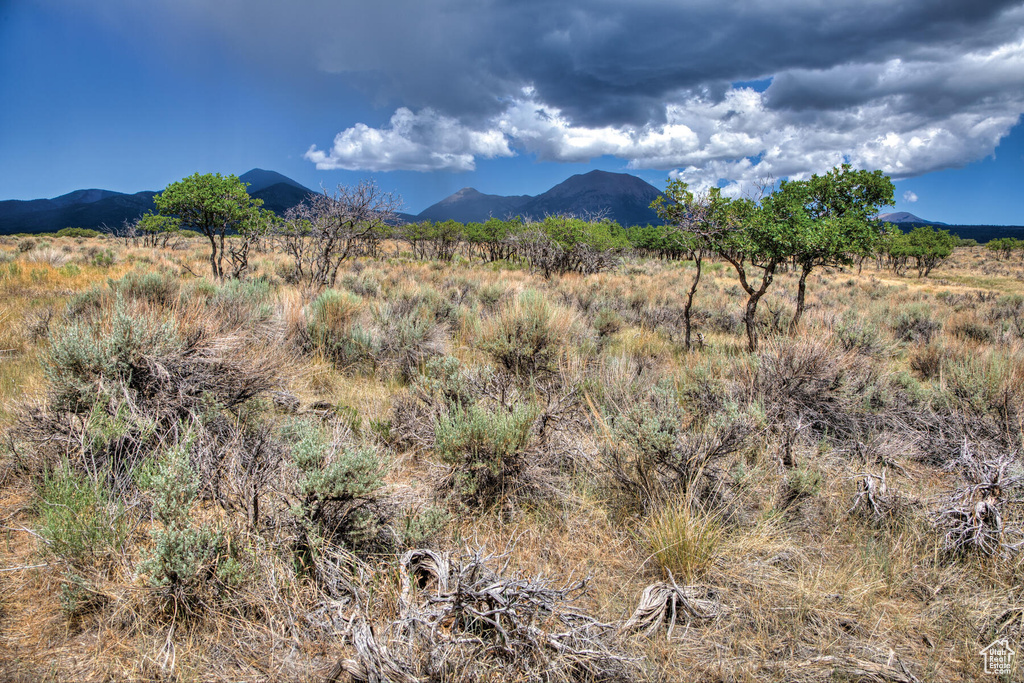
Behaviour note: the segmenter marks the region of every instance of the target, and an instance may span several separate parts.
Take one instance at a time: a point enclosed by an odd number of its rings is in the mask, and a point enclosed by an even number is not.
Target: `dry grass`
[[[710,263],[695,302],[694,332],[702,334],[703,348],[687,354],[681,347],[680,298],[688,274],[684,263],[628,260],[613,272],[545,278],[522,269],[418,262],[402,258],[352,261],[337,288],[360,298],[355,317],[386,330],[379,312],[404,301],[443,329],[443,349],[471,379],[503,368],[492,341],[530,315],[543,328],[541,357],[510,357],[515,380],[485,386],[491,406],[502,406],[497,387],[542,405],[571,394],[535,446],[552,476],[531,495],[471,513],[434,486],[439,465],[430,448],[397,450],[386,434],[396,400],[412,391],[403,373],[352,372],[302,345],[313,295],[284,284],[282,254],[258,253],[255,276],[269,281],[270,303],[259,338],[280,348],[282,389],[297,398],[299,415],[336,427],[392,464],[377,512],[385,531],[395,519],[440,509],[448,519],[428,537],[436,549],[484,548],[504,553],[510,575],[545,576],[561,586],[586,577],[589,589],[579,608],[613,626],[629,618],[644,588],[671,575],[708,592],[724,609],[711,620],[679,621],[672,634],[623,635],[622,646],[641,663],[640,680],[899,680],[905,669],[922,682],[981,679],[980,648],[1003,635],[1021,652],[1021,555],[945,557],[931,515],[962,482],[949,454],[962,439],[1011,455],[1021,469],[1024,334],[1017,295],[1024,294],[1024,267],[976,249],[960,250],[925,280],[872,269],[816,272],[809,282],[807,315],[796,338],[768,333],[761,354],[745,353],[738,292],[729,268]],[[246,578],[195,620],[170,617],[136,567],[154,544],[145,514],[105,569],[82,570],[91,598],[69,612],[72,572],[36,537],[39,472],[26,471],[28,444],[18,443],[0,458],[0,678],[31,680],[311,680],[352,652],[347,625],[357,593],[381,628],[398,616],[397,548],[376,547],[346,566],[342,549],[325,550],[316,576],[297,570],[285,506],[268,508],[266,523],[251,528],[241,503],[202,499],[193,518],[219,524],[245,559]],[[67,302],[77,294],[132,273],[166,272],[184,287],[205,287],[206,253],[200,244],[183,250],[127,248],[109,240],[52,240],[52,247],[21,253],[7,244],[0,259],[0,429],[7,444],[16,420],[49,389],[40,364]],[[687,453],[687,435],[722,427],[714,421],[741,414],[752,430],[743,447],[699,471],[691,489],[639,519],[627,513],[598,457],[610,434],[603,407],[622,405],[663,380],[675,388],[684,411],[676,453]],[[859,476],[885,474],[891,506],[881,518],[853,510]],[[793,314],[796,273],[781,273],[762,305],[766,330]],[[166,309],[187,329],[229,334],[199,299]],[[295,417],[262,398],[235,417],[276,429]],[[929,342],[919,336],[929,325],[902,326],[901,317],[920,309],[935,323]],[[1004,524],[1021,526],[1024,510],[1017,499],[1003,507]],[[515,680],[514,663],[492,669],[479,680]],[[614,317],[618,328],[600,336],[597,316]],[[241,350],[233,355],[241,366],[254,359]],[[113,263],[95,255],[109,248]]]

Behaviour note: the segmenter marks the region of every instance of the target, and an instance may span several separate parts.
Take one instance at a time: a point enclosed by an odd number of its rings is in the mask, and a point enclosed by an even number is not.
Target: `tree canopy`
[[[222,261],[224,253],[224,242],[226,235],[232,232],[243,232],[259,218],[258,208],[262,206],[262,200],[250,197],[243,182],[233,175],[222,176],[218,173],[204,174],[197,173],[169,185],[162,193],[154,195],[154,202],[161,215],[179,218],[181,228],[194,230],[203,234],[209,239],[211,246],[211,265],[214,277],[219,279],[223,277]]]

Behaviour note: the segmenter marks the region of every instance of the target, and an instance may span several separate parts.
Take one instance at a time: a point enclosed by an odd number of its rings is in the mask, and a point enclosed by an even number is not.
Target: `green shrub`
[[[448,469],[451,487],[462,500],[476,507],[486,506],[496,501],[501,494],[513,492],[521,485],[521,476],[526,469],[533,425],[538,413],[536,406],[520,404],[511,411],[486,409],[476,403],[466,408],[457,408],[436,418],[434,428],[435,454]]]
[[[422,371],[416,378],[413,385],[424,397],[437,398],[450,405],[465,407],[473,401],[473,392],[468,378],[462,368],[462,364],[456,357],[446,355],[428,359],[424,365]]]
[[[98,267],[104,267],[104,268],[112,266],[116,263],[116,257],[114,251],[108,247],[107,249],[97,250],[92,256],[92,265]]]
[[[146,357],[169,354],[180,348],[181,342],[173,325],[151,314],[144,314],[132,311],[119,295],[110,314],[91,319],[74,321],[52,334],[50,345],[43,359],[44,374],[49,381],[51,408],[73,412],[90,412],[95,404],[109,391],[117,391],[119,385],[130,386],[135,373],[146,366]]]
[[[930,342],[933,336],[942,328],[942,324],[931,317],[930,307],[924,304],[913,304],[902,309],[893,323],[894,332],[898,340],[918,342],[926,344]]]
[[[298,470],[292,512],[302,524],[304,536],[315,535],[340,541],[353,548],[361,548],[372,544],[377,534],[377,520],[370,510],[384,484],[384,477],[388,469],[388,462],[373,448],[344,445],[333,439],[319,425],[307,420],[296,420],[286,425],[283,432],[284,439],[292,444],[290,452],[291,460]]]
[[[73,567],[81,568],[93,564],[119,549],[127,539],[128,529],[123,506],[111,496],[102,476],[92,478],[75,470],[66,459],[52,470],[44,471],[37,493],[38,497],[35,510],[39,518],[38,532],[46,541],[46,550]]]
[[[376,343],[373,337],[358,321],[363,305],[362,299],[355,294],[333,290],[326,290],[310,303],[306,311],[307,322],[306,333],[306,351],[319,351],[341,369],[356,369],[374,366],[377,353]]]
[[[101,233],[95,230],[82,228],[68,227],[57,231],[56,236],[61,237],[88,238],[98,237]]]
[[[186,606],[199,605],[206,594],[217,594],[230,586],[222,580],[236,564],[227,562],[231,557],[227,535],[222,529],[209,524],[196,524],[193,519],[201,481],[189,462],[190,438],[185,438],[178,446],[157,455],[139,469],[137,476],[138,487],[147,492],[151,500],[153,519],[161,525],[150,531],[155,545],[145,552],[139,567],[140,574],[147,576],[149,584],[163,590],[169,597]]]
[[[531,377],[540,372],[553,371],[572,321],[566,319],[566,313],[553,308],[542,293],[534,290],[528,290],[521,293],[514,302],[509,303],[496,315],[485,322],[480,348],[489,353],[506,369],[521,377]]]
[[[789,471],[786,482],[790,499],[815,496],[819,494],[823,483],[823,478],[819,471],[801,465],[801,466]]]
[[[161,306],[168,306],[172,304],[179,298],[180,283],[178,278],[170,275],[157,272],[131,272],[119,280],[111,283],[111,289],[122,294],[127,299],[134,299]]]

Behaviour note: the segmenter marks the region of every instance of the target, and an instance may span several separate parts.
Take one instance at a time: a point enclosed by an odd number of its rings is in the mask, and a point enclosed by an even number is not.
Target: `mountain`
[[[522,209],[533,197],[525,195],[519,196],[505,196],[484,194],[472,188],[467,187],[429,207],[418,215],[415,219],[435,221],[453,220],[464,223],[486,221],[489,217],[504,218],[522,213]]]
[[[314,192],[294,183],[279,182],[254,191],[249,187],[249,193],[252,197],[264,200],[263,208],[274,211],[277,215],[282,215],[289,209],[304,201],[310,195]]]
[[[50,199],[0,201],[0,234],[53,232],[66,227],[78,227],[98,229],[108,226],[116,229],[126,221],[133,221],[146,212],[156,210],[153,201],[154,191],[145,191],[129,194],[99,189],[85,189],[75,191]],[[264,201],[264,207],[280,214],[299,203],[312,191],[284,175],[271,171],[254,169],[239,177],[242,181],[250,184],[248,189],[251,195]]]
[[[928,221],[908,212],[897,212],[893,213],[880,214],[878,217],[881,221],[895,224],[912,223],[924,225],[946,225],[948,224],[936,221]]]
[[[307,193],[313,192],[312,191],[295,181],[277,172],[260,169],[253,169],[238,177],[241,181],[248,184],[248,191],[250,195],[269,188],[278,184],[283,184]]]
[[[538,219],[547,215],[566,214],[584,216],[604,213],[609,218],[625,226],[661,223],[655,212],[649,208],[650,203],[661,194],[656,188],[641,179],[631,175],[594,170],[585,174],[575,175],[540,195],[505,196],[484,194],[472,188],[465,188],[426,209],[417,216],[417,220],[454,220],[462,222],[482,222],[491,217],[503,218],[516,215]]]
[[[56,198],[24,201],[14,200],[0,201],[0,234],[51,232],[67,227],[82,227],[98,229],[104,226],[118,227],[126,220],[131,221],[154,208],[152,198],[155,192],[145,191],[133,194],[126,194],[103,190],[79,190]]]

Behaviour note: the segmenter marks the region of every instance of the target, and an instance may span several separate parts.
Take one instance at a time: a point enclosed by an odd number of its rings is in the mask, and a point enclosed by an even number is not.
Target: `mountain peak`
[[[604,212],[610,218],[624,225],[655,223],[660,222],[649,205],[661,192],[638,177],[627,174],[595,170],[573,176],[540,195],[505,196],[484,194],[473,188],[464,188],[435,204],[419,214],[418,219],[440,221],[451,219],[463,222],[481,222],[492,216],[502,218],[512,215],[520,215],[538,219],[554,214],[592,215]]]
[[[278,172],[255,168],[239,176],[239,180],[249,184],[248,191],[251,195],[274,185],[281,184],[289,185],[297,189],[307,192],[311,192],[310,190],[299,183]]]
[[[907,223],[918,223],[936,225],[946,225],[946,223],[925,220],[909,212],[892,212],[878,215],[878,219],[882,221],[896,224]]]

